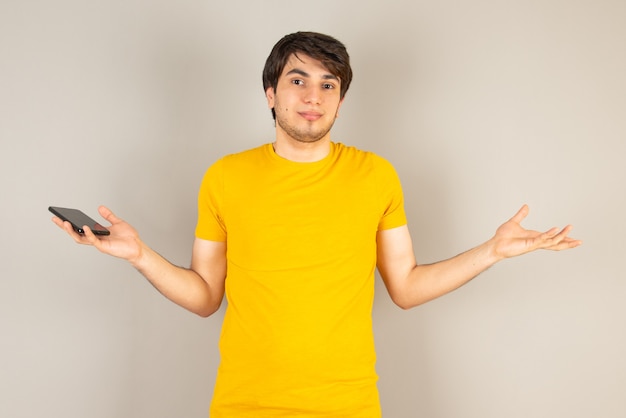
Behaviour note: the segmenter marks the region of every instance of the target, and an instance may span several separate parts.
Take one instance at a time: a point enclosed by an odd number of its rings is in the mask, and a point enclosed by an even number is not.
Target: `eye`
[[[292,82],[294,85],[303,85],[304,83],[304,81],[300,79],[296,79],[292,80]]]
[[[335,87],[334,85],[329,83],[325,83],[324,85],[323,83],[323,88],[326,89],[334,89]]]

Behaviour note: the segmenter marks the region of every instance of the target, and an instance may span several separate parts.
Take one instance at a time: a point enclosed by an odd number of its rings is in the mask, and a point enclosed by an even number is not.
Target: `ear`
[[[266,90],[266,98],[268,103],[268,107],[269,109],[273,109],[275,106],[275,92],[273,87],[268,87]]]

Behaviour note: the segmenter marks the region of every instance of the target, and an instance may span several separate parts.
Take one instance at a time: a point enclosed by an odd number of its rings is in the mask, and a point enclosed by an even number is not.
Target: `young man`
[[[96,237],[87,227],[84,235],[76,234],[68,223],[52,219],[79,243],[92,245],[102,252],[129,260],[164,296],[198,315],[209,316],[219,308],[225,293],[228,301],[220,343],[221,359],[210,417],[273,417],[277,416],[380,417],[371,315],[374,292],[374,273],[377,266],[392,300],[405,310],[455,290],[498,261],[539,249],[559,250],[576,247],[581,242],[568,237],[570,226],[541,233],[524,229],[519,225],[529,211],[526,206],[499,228],[492,239],[456,257],[431,265],[417,265],[404,211],[401,183],[389,162],[373,154],[330,141],[330,132],[353,76],[344,44],[326,35],[300,32],[286,36],[276,44],[266,62],[263,79],[268,105],[276,121],[276,142],[220,159],[206,172],[199,194],[199,214],[190,269],[172,265],[142,242],[134,229],[103,206],[98,210],[111,224],[109,237]]]

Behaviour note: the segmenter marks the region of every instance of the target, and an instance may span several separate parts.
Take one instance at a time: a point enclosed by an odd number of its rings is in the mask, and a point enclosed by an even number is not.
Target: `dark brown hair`
[[[271,87],[275,90],[280,76],[291,55],[301,53],[321,62],[328,71],[340,79],[340,98],[344,97],[349,87],[353,75],[347,50],[343,43],[330,36],[313,32],[297,32],[285,36],[276,43],[266,61],[263,73],[263,87],[265,91]],[[273,108],[272,113],[275,119]]]

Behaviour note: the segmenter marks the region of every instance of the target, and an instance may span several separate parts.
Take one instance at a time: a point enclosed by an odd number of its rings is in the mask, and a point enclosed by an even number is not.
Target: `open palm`
[[[496,245],[495,250],[498,256],[505,258],[521,255],[539,249],[553,250],[557,251],[576,247],[580,245],[581,241],[569,237],[568,235],[572,228],[571,224],[561,229],[556,227],[544,232],[535,231],[526,229],[521,226],[521,222],[529,214],[529,207],[525,204],[512,218],[498,228],[494,237]]]

